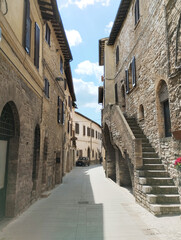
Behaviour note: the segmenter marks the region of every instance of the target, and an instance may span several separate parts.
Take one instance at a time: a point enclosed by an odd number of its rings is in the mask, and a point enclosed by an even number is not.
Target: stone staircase
[[[136,138],[142,138],[142,146],[143,166],[141,170],[137,170],[135,174],[135,197],[137,201],[155,215],[159,216],[162,215],[175,215],[181,213],[180,196],[178,192],[178,188],[175,185],[173,180],[165,169],[158,155],[152,147],[148,140],[134,118],[126,118],[127,121],[133,133]]]

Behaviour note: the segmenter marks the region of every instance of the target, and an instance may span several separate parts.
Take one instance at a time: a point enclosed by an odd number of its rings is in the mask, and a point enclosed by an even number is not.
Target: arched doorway
[[[171,135],[171,123],[170,114],[169,101],[168,88],[166,82],[163,80],[161,80],[158,86],[157,91],[157,97],[158,115],[158,124],[160,135],[160,137],[170,137]]]
[[[115,149],[112,144],[111,142],[109,129],[106,123],[103,130],[103,139],[105,147],[106,157],[106,176],[110,178],[114,181],[116,182],[116,163]]]
[[[15,215],[15,209],[16,189],[17,168],[18,160],[19,137],[20,133],[20,126],[18,113],[15,104],[12,102],[8,102],[4,107],[1,114],[0,119],[0,218],[7,216],[11,217]]]

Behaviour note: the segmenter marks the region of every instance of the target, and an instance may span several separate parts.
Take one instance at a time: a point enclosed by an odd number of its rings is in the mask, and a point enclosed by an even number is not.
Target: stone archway
[[[110,132],[108,127],[107,124],[105,124],[103,130],[103,140],[105,149],[106,157],[106,176],[110,178],[114,181],[116,182],[116,171],[115,150],[111,142],[110,136]]]
[[[16,182],[17,178],[18,158],[19,145],[20,127],[19,115],[16,106],[13,101],[9,101],[4,107],[1,113],[0,120],[0,217],[12,217],[16,215],[15,211],[16,199]]]
[[[127,158],[123,157],[123,156],[120,150],[118,149],[116,149],[116,181],[119,185],[124,186],[132,187],[133,183],[132,185],[133,175],[133,170],[131,173],[131,167],[129,163]]]

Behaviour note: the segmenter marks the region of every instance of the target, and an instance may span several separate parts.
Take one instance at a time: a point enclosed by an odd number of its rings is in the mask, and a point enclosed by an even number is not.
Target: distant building
[[[90,160],[90,164],[98,163],[100,158],[102,155],[102,139],[101,126],[97,123],[83,115],[77,112],[75,112],[74,117],[75,134],[76,140],[76,160],[80,157],[88,157]]]

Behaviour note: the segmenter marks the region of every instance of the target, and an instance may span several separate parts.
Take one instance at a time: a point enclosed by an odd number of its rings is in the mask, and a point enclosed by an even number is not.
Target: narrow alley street
[[[63,183],[50,192],[50,195],[36,202],[21,215],[12,220],[7,219],[0,223],[0,240],[77,240],[139,240],[177,240],[181,239],[181,220],[180,216],[166,217],[157,218],[136,203],[133,196],[128,189],[120,187],[109,179],[105,178],[104,172],[102,166],[97,165],[88,167],[76,167],[63,179]]]

